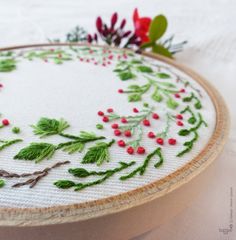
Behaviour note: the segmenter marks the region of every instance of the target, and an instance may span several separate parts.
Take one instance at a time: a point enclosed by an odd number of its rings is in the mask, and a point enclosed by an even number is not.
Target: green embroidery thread
[[[23,141],[22,139],[14,139],[12,140],[0,140],[0,143],[2,143],[0,146],[0,151],[1,151],[6,148],[12,145]]]

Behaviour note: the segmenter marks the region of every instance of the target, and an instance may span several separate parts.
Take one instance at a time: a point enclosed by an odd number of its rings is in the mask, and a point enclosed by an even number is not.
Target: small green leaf
[[[189,135],[190,131],[187,129],[183,129],[181,130],[177,133],[181,136],[185,136]]]
[[[134,59],[130,62],[133,64],[142,64],[142,61]]]
[[[168,107],[172,109],[176,109],[177,108],[179,104],[174,100],[172,98],[168,98],[167,102],[166,103]]]
[[[162,95],[157,91],[156,91],[152,94],[151,98],[155,101],[158,102],[161,102],[163,99]]]
[[[193,124],[196,122],[196,118],[193,116],[188,119],[188,123]]]
[[[86,169],[82,168],[73,168],[72,170],[72,168],[67,171],[73,175],[73,176],[82,178],[90,176],[90,174]]]
[[[166,73],[162,72],[160,72],[156,74],[157,76],[158,77],[162,79],[166,79],[170,78],[170,75]]]
[[[201,103],[199,102],[201,101],[199,101],[194,104],[194,105],[196,109],[201,109],[202,107]]]
[[[151,67],[145,66],[139,66],[138,65],[137,70],[144,73],[152,73],[153,71]]]
[[[139,94],[132,94],[128,96],[128,101],[131,102],[136,102],[141,100],[141,95]]]
[[[135,79],[136,77],[136,75],[131,72],[119,72],[119,74],[118,75],[121,80],[124,81],[132,79]]]
[[[20,128],[18,127],[13,127],[12,130],[13,133],[16,134],[20,133]]]
[[[58,187],[59,188],[63,189],[67,189],[72,187],[76,185],[75,184],[73,181],[65,180],[61,180],[54,182],[54,185]]]
[[[1,179],[0,180],[0,188],[4,187],[5,183],[5,181]]]
[[[101,124],[96,124],[96,128],[100,130],[104,128],[105,127]]]
[[[12,58],[13,59],[8,59],[0,60],[0,72],[10,72],[16,69],[16,60]]]
[[[163,36],[166,31],[167,27],[168,24],[167,19],[164,15],[157,15],[152,21],[149,30],[149,37],[151,42],[155,42]]]

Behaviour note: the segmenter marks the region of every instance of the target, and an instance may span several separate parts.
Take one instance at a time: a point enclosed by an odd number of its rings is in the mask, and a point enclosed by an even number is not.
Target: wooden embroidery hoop
[[[120,212],[151,201],[167,194],[178,188],[192,179],[205,169],[209,164],[213,162],[222,150],[224,145],[226,142],[229,131],[229,114],[225,103],[222,97],[216,89],[201,76],[184,66],[170,59],[159,55],[148,53],[143,53],[143,55],[155,59],[157,59],[173,66],[190,76],[202,86],[206,90],[212,101],[215,107],[216,113],[216,125],[214,133],[206,146],[195,158],[174,172],[162,179],[125,193],[99,200],[91,201],[79,204],[72,204],[68,205],[43,208],[0,208],[0,226],[38,226],[82,221]],[[26,48],[52,46],[68,46],[72,45],[76,46],[87,45],[85,44],[75,44],[61,43],[53,44],[39,44],[16,46],[4,48],[1,48],[0,51],[13,50]]]

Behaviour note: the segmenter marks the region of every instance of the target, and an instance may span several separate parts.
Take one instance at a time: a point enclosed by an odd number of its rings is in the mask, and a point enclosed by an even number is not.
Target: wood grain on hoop
[[[202,86],[206,90],[214,105],[216,112],[216,124],[214,133],[206,146],[197,156],[188,163],[181,167],[176,171],[172,173],[160,180],[155,181],[142,187],[114,196],[98,200],[85,202],[78,204],[62,205],[53,207],[41,208],[0,208],[0,226],[27,226],[44,225],[64,223],[85,220],[125,210],[138,205],[143,204],[156,198],[163,196],[186,183],[205,169],[220,153],[227,139],[229,128],[229,114],[223,98],[215,88],[203,78],[199,75],[186,67],[176,62],[165,57],[149,53],[144,53],[145,56],[162,61],[175,67],[190,76]],[[13,50],[25,48],[52,46],[82,45],[80,44],[36,44],[34,45],[27,45],[4,48],[0,49],[0,51],[7,50]]]

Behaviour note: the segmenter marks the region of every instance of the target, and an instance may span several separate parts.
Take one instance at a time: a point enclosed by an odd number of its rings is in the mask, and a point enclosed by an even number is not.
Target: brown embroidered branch
[[[32,176],[33,177],[23,182],[15,183],[17,184],[12,185],[12,187],[16,187],[15,188],[27,185],[29,185],[30,188],[33,188],[43,177],[47,176],[50,171],[55,168],[57,168],[63,165],[68,164],[71,162],[69,161],[66,161],[62,162],[58,162],[50,167],[48,167],[41,171],[36,171],[32,173],[26,173],[20,174],[8,172],[4,170],[0,170],[0,177],[7,178],[21,178],[28,177]]]

